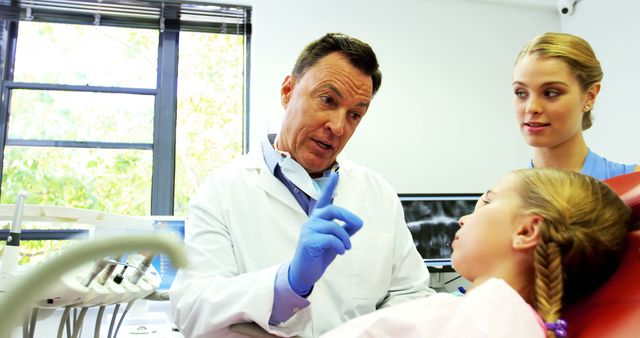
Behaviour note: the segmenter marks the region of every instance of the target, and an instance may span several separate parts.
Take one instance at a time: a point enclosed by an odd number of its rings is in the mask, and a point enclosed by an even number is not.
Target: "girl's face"
[[[513,103],[521,133],[524,139],[531,147],[553,148],[582,136],[582,115],[592,107],[600,85],[596,84],[586,93],[584,93],[576,77],[572,74],[568,65],[556,58],[546,58],[533,55],[528,55],[519,61],[513,72]]]
[[[460,227],[452,244],[452,263],[456,271],[469,281],[473,281],[479,278],[497,277],[502,275],[501,271],[506,268],[505,261],[513,254],[512,247],[519,219],[518,215],[520,200],[517,190],[518,178],[515,174],[510,173],[503,177],[496,186],[481,196],[472,214],[461,217],[459,221]]]

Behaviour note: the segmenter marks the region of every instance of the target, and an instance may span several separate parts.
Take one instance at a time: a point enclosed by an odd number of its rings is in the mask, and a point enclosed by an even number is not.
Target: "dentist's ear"
[[[281,102],[282,106],[286,109],[289,101],[292,94],[295,83],[295,79],[293,75],[287,75],[284,80],[281,87]]]
[[[516,230],[514,233],[512,245],[513,248],[519,250],[535,248],[541,236],[541,229],[543,218],[537,215],[524,215],[518,217]]]

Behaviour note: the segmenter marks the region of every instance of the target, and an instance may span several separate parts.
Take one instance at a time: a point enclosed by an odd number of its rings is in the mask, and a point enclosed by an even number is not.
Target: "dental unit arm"
[[[0,318],[0,337],[9,337],[13,327],[17,326],[36,302],[42,298],[42,293],[47,286],[55,281],[61,276],[73,270],[82,264],[92,261],[100,260],[107,256],[132,252],[165,253],[169,255],[175,267],[181,267],[186,265],[186,256],[179,240],[169,235],[144,234],[113,237],[108,239],[92,240],[75,245],[31,271],[27,274],[0,298],[0,313],[4,314]]]
[[[14,272],[17,268],[20,256],[20,246],[22,222],[25,200],[27,194],[21,191],[18,195],[13,213],[13,219],[11,225],[10,231],[3,254],[1,262],[1,267],[0,271],[3,273],[9,273]]]

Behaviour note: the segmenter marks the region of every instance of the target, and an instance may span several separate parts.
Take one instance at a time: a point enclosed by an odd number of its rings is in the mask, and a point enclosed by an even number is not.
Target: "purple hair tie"
[[[547,329],[549,330],[553,330],[556,336],[559,337],[568,337],[567,328],[568,325],[566,321],[562,319],[558,319],[556,322],[546,323],[545,324]]]

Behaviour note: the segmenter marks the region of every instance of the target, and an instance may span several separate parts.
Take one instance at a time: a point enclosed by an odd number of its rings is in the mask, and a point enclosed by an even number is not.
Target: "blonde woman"
[[[592,111],[601,87],[603,72],[592,48],[586,41],[575,35],[556,33],[547,33],[537,37],[525,45],[517,58],[513,73],[513,103],[521,133],[526,143],[534,148],[533,157],[530,163],[530,167],[552,167],[576,171],[595,177],[601,180],[639,170],[640,166],[612,162],[591,151],[587,146],[582,133],[592,126]]]
[[[622,255],[630,210],[608,186],[594,178],[574,172],[548,168],[519,170],[508,174],[480,198],[473,213],[462,217],[453,244],[452,262],[457,272],[472,283],[470,290],[461,298],[445,293],[404,303],[357,318],[326,334],[324,338],[339,337],[558,337],[566,336],[567,323],[561,319],[564,307],[591,293],[613,273]]]

